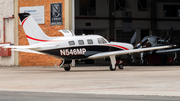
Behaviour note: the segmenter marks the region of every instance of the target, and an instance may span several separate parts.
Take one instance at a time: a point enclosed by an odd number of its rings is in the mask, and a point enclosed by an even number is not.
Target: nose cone
[[[130,50],[132,50],[134,48],[132,44],[127,44],[127,48]]]

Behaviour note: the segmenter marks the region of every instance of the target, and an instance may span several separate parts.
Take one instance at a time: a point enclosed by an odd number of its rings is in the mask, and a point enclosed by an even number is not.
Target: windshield
[[[103,38],[99,38],[97,39],[99,44],[104,44],[108,42]]]

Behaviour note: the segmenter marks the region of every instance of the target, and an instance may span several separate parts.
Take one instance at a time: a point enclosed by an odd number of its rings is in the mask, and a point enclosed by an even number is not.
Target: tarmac
[[[73,67],[70,72],[66,72],[63,68],[49,67],[0,67],[0,91],[12,91],[35,92],[43,92],[64,93],[87,94],[92,94],[125,95],[142,95],[165,96],[180,96],[180,66],[125,66],[123,70],[110,71],[108,66],[89,66],[87,67]]]

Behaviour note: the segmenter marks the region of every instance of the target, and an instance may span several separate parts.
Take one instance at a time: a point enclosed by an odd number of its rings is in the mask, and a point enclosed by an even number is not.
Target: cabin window
[[[97,39],[99,44],[102,44],[107,43],[103,38],[99,38]]]
[[[84,45],[84,41],[82,40],[78,40],[79,45]]]
[[[70,44],[68,45],[75,45],[75,43],[76,42],[72,41],[67,42]]]
[[[93,44],[93,40],[91,39],[89,39],[87,40],[88,44]]]

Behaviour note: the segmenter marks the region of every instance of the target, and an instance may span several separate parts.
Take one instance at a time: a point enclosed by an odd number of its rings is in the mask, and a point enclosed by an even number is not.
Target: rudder
[[[19,13],[19,17],[20,19],[24,30],[27,38],[30,45],[33,44],[39,43],[41,42],[45,42],[50,40],[50,37],[49,37],[45,34],[37,23],[32,16],[28,13]]]

